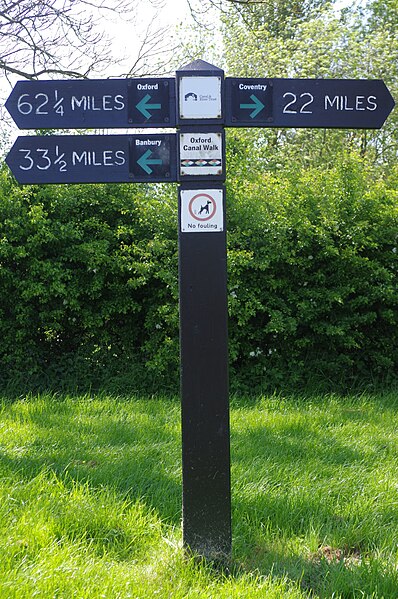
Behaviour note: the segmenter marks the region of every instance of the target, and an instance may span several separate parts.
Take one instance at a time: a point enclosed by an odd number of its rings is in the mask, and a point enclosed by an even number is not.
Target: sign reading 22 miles
[[[250,79],[226,78],[226,126],[259,127],[362,128],[380,128],[395,105],[393,98],[382,80],[335,80],[313,79]]]

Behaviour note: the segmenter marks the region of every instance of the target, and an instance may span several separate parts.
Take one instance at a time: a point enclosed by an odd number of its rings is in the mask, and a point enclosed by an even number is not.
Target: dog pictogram
[[[209,212],[209,206],[213,203],[209,200],[207,200],[206,204],[202,205],[201,206],[200,211],[199,209],[198,215],[201,215],[203,212],[207,214],[208,216]]]
[[[213,197],[207,193],[199,192],[194,195],[191,199],[188,207],[189,213],[194,220],[203,222],[211,220],[215,215],[217,210],[216,207],[216,203]]]

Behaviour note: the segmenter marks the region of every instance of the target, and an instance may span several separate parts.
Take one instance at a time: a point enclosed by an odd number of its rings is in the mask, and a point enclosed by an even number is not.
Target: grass
[[[181,501],[180,414],[178,400],[133,398],[56,396],[49,394],[12,400],[3,398],[0,409],[0,598],[164,598],[264,598],[353,597],[398,598],[398,450],[397,425],[398,395],[349,397],[261,398],[255,401],[234,398],[231,407],[233,506],[233,555],[229,569],[217,569],[214,565],[187,557],[181,547]]]

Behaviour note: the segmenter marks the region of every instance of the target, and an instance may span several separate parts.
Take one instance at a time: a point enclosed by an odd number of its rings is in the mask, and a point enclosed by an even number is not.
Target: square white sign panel
[[[223,170],[222,155],[222,133],[209,133],[180,133],[180,173],[182,176],[187,175],[221,175]]]
[[[181,119],[222,119],[221,98],[221,77],[215,76],[191,76],[189,77],[181,77],[180,82],[180,96],[179,100],[180,114]]]
[[[181,190],[181,231],[185,233],[193,232],[198,233],[221,232],[224,228],[224,214],[223,210],[224,192],[222,189],[193,189],[189,190]]]

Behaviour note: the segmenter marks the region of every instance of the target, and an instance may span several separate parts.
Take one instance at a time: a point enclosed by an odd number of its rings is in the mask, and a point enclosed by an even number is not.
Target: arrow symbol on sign
[[[154,104],[150,104],[148,103],[152,97],[148,94],[146,94],[140,101],[136,106],[136,107],[141,113],[144,117],[148,119],[152,117],[152,114],[148,111],[151,110],[160,110],[162,105],[158,103]]]
[[[250,97],[250,99],[254,102],[251,104],[240,104],[240,108],[243,109],[253,109],[253,110],[249,116],[251,117],[249,118],[255,118],[265,107],[265,106],[253,93]]]
[[[137,163],[147,174],[151,174],[153,171],[150,167],[149,165],[160,165],[164,162],[160,159],[150,159],[151,154],[152,156],[152,152],[151,150],[147,150],[137,161]]]

